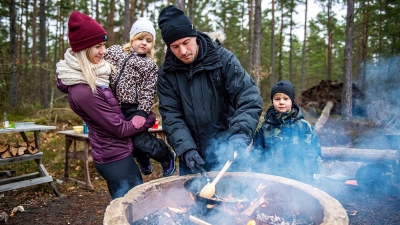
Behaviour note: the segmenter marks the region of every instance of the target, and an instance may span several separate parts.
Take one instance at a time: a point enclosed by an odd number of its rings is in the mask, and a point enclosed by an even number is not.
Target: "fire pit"
[[[266,203],[275,215],[302,215],[303,218],[308,218],[312,224],[337,225],[348,224],[349,220],[346,211],[338,201],[326,193],[309,185],[285,178],[276,176],[262,174],[242,172],[231,172],[225,174],[221,180],[229,181],[233,183],[240,182],[247,184],[256,191],[261,183],[264,187]],[[108,225],[119,224],[134,224],[135,221],[139,221],[151,214],[164,209],[173,208],[179,209],[183,207],[198,207],[193,196],[184,187],[185,182],[192,179],[197,179],[201,177],[200,175],[191,175],[187,176],[174,176],[160,179],[145,183],[130,190],[124,197],[113,200],[106,209],[104,220],[104,224]],[[210,177],[215,177],[217,173],[209,173]]]

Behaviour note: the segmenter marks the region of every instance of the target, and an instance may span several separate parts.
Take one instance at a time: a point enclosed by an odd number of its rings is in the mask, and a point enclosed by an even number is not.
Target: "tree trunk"
[[[31,50],[32,54],[32,67],[31,71],[32,87],[32,94],[34,98],[35,102],[36,102],[40,101],[39,96],[40,96],[40,92],[38,74],[37,72],[38,70],[37,47],[37,22],[36,24],[37,18],[37,0],[34,0],[32,4],[33,4],[32,23],[32,46]]]
[[[175,0],[175,6],[183,11],[185,11],[186,5],[185,4],[185,0]]]
[[[301,91],[303,91],[307,88],[305,86],[306,72],[306,62],[307,64],[306,56],[307,30],[307,16],[308,4],[308,0],[305,0],[305,4],[304,21],[304,32],[302,50],[302,61],[301,80]]]
[[[130,36],[130,30],[132,23],[131,24],[130,11],[130,0],[125,0],[124,3],[124,34],[123,39],[125,42],[129,42],[131,37]]]
[[[255,15],[254,26],[255,30],[254,39],[254,74],[255,82],[259,89],[260,91],[260,86],[261,66],[261,35],[262,25],[261,4],[261,0],[255,0]]]
[[[111,46],[111,45],[115,44],[115,38],[114,27],[115,9],[115,0],[111,0],[110,3],[110,12],[108,13],[107,20],[107,27],[106,29],[108,38],[107,43],[107,44]]]
[[[270,87],[272,87],[275,83],[275,42],[275,0],[272,0],[271,3],[271,28],[270,26],[271,32],[271,41],[270,60],[271,60],[270,65]]]
[[[129,18],[130,18],[129,20],[131,25],[132,25],[135,17],[136,4],[136,0],[130,0],[130,7],[129,16],[130,14]]]
[[[189,18],[192,22],[195,26],[196,25],[195,16],[195,0],[188,0],[189,12]]]
[[[289,80],[293,80],[293,67],[292,63],[293,59],[293,50],[294,52],[293,45],[293,10],[293,0],[292,0],[290,5],[290,9],[289,15],[290,19],[289,28]]]
[[[283,40],[284,22],[284,16],[285,18],[284,12],[284,8],[282,2],[280,7],[281,13],[281,20],[279,36],[279,50],[278,67],[278,80],[281,80],[282,76],[283,52]]]
[[[10,71],[11,69],[10,76],[9,97],[10,102],[10,106],[11,108],[15,108],[18,104],[18,76],[16,64],[16,14],[15,1],[13,0],[9,0],[9,4],[10,26],[10,60],[11,64]]]
[[[333,19],[332,10],[332,0],[328,0],[328,25],[327,23],[328,36],[327,63],[327,75],[326,79],[329,80],[331,80],[332,72],[332,54],[333,36]]]
[[[249,0],[249,7],[248,12],[249,14],[248,19],[249,17],[248,28],[249,26],[248,35],[249,35],[248,40],[248,60],[247,65],[249,72],[252,72],[254,68],[253,69],[254,61],[254,41],[254,34],[255,32],[253,28],[253,21],[255,20],[253,11],[254,9],[253,4],[254,6],[254,0]]]
[[[46,46],[47,42],[46,33],[47,29],[46,24],[46,0],[40,0],[40,54],[41,59],[40,70],[40,83],[39,87],[41,91],[40,92],[40,102],[43,108],[47,108],[48,106],[48,74],[47,67],[48,69],[47,60],[47,51]]]
[[[24,51],[23,58],[21,55],[21,57],[23,61],[21,62],[27,62],[24,64],[21,63],[21,67],[23,65],[23,71],[21,75],[22,76],[27,79],[32,80],[32,78],[30,75],[31,69],[30,51],[29,53],[30,47],[30,41],[31,43],[29,32],[27,31],[31,30],[30,27],[30,22],[31,20],[29,16],[29,0],[25,0],[24,2],[25,18],[25,25],[24,40],[22,41],[25,41],[24,46]],[[31,82],[27,87],[23,89],[24,93],[24,96],[26,96],[30,103],[31,102],[35,102],[34,95],[32,94],[34,89],[34,88]]]
[[[345,53],[344,59],[345,57],[344,68],[345,72],[344,73],[344,81],[343,95],[342,105],[343,103],[342,111],[342,115],[346,121],[352,119],[352,60],[353,41],[354,31],[354,0],[348,0],[347,3],[346,29],[345,48]]]

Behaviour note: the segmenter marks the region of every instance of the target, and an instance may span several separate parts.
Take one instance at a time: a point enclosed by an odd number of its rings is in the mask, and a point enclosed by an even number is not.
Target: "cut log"
[[[10,147],[10,150],[9,151],[13,157],[16,156],[17,156],[18,150],[18,148],[14,147]]]
[[[321,147],[322,156],[323,160],[327,160],[350,161],[363,161],[370,162],[368,161],[381,162],[394,162],[399,159],[399,154],[397,150],[392,150],[388,149],[384,150],[378,149],[362,149],[342,147]]]
[[[28,146],[28,143],[24,142],[23,142],[19,144],[19,146],[26,147]]]
[[[315,128],[317,133],[321,130],[324,125],[328,120],[330,115],[330,113],[333,107],[334,103],[332,101],[328,101],[325,106],[320,116],[315,125]]]
[[[38,152],[38,149],[33,146],[28,147],[27,149],[30,154],[34,154]]]
[[[19,147],[18,150],[18,156],[22,156],[21,155],[25,154],[25,152],[27,149],[27,147]]]
[[[7,151],[10,146],[7,144],[4,144],[0,145],[0,153],[2,153],[6,151]]]
[[[9,158],[13,157],[12,156],[9,151],[6,151],[2,153],[1,156],[2,159]]]
[[[30,142],[29,141],[28,146],[30,146],[34,148],[36,148],[36,146],[34,142]]]

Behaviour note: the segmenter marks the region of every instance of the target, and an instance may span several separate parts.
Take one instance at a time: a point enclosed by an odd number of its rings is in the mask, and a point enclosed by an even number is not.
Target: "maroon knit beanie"
[[[69,43],[73,51],[77,52],[95,45],[108,40],[107,33],[103,27],[95,20],[88,16],[77,11],[71,13],[68,24],[68,33]]]

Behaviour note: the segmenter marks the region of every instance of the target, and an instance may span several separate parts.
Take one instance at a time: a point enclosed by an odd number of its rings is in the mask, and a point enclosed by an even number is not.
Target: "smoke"
[[[358,159],[354,159],[354,161],[343,161],[339,158],[324,162],[323,174],[325,179],[321,188],[341,200],[351,201],[355,194],[365,194],[365,196],[399,196],[399,173],[398,156],[400,152],[400,102],[398,98],[400,91],[399,87],[400,83],[400,54],[389,58],[377,58],[361,65],[362,71],[358,79],[354,83],[363,92],[363,98],[356,101],[354,105],[361,106],[363,113],[357,114],[353,114],[353,120],[349,123],[345,121],[339,121],[331,132],[331,139],[337,137],[348,142],[344,147],[348,147],[358,149],[373,149],[377,151],[386,152],[397,152],[397,157],[392,157],[393,159],[368,158],[364,155],[360,155]],[[353,179],[357,181],[358,186],[351,186],[344,184],[345,180]],[[335,131],[337,133],[342,133],[343,136],[333,135]],[[321,135],[326,137],[329,135],[323,134]]]
[[[362,65],[363,71],[358,82],[359,86],[362,88],[365,95],[364,101],[362,103],[366,108],[368,118],[378,125],[385,126],[392,129],[399,129],[400,127],[399,115],[400,101],[397,100],[400,93],[399,85],[400,83],[400,55],[397,55],[390,58],[379,58]]]

